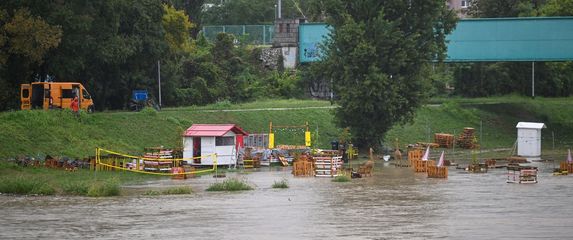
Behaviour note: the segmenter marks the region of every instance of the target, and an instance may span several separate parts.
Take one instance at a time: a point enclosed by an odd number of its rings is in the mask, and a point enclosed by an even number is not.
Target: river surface
[[[206,192],[206,188],[216,181],[223,181],[209,176],[184,180],[162,180],[150,182],[144,186],[128,186],[126,190],[134,191],[171,185],[190,185],[195,192],[190,195],[150,196],[134,195],[106,198],[35,196],[0,196],[0,239],[573,239],[573,176],[551,176],[552,164],[537,163],[541,170],[538,184],[506,184],[506,170],[496,169],[486,174],[468,174],[452,168],[448,179],[429,179],[423,174],[415,174],[410,168],[395,168],[384,163],[377,163],[373,177],[352,180],[348,183],[334,183],[330,179],[307,177],[293,177],[290,173],[290,168],[266,168],[248,173],[227,173],[227,177],[245,178],[256,190],[236,193]],[[290,189],[272,189],[272,183],[287,178]]]

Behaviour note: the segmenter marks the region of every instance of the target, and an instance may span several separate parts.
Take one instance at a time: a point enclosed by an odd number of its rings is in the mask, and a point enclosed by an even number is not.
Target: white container
[[[519,122],[516,127],[517,129],[517,153],[519,156],[533,158],[541,156],[541,129],[546,127],[544,123],[523,122]]]

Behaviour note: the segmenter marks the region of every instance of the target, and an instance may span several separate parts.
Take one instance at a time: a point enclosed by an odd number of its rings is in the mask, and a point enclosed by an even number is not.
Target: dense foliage
[[[221,0],[205,1],[214,4],[203,13],[202,22],[207,25],[252,24],[272,24],[278,12],[276,8],[277,0],[231,0],[223,1],[225,4],[220,4]],[[328,1],[322,0],[282,0],[282,18],[304,18],[313,22],[324,20],[324,10]]]
[[[338,96],[336,101],[341,107],[336,109],[336,118],[340,127],[350,127],[353,136],[359,145],[379,146],[385,134],[394,124],[411,120],[416,109],[421,105],[423,98],[423,79],[429,63],[436,58],[445,59],[445,36],[453,29],[455,22],[454,13],[446,9],[442,1],[426,1],[413,4],[399,0],[390,1],[352,0],[331,0],[328,5],[327,12],[329,16],[328,22],[333,28],[326,46],[325,59],[322,63],[322,69],[327,76],[333,79],[335,92]]]
[[[514,93],[528,96],[532,95],[531,82],[532,63],[528,62],[498,62],[494,63],[476,63],[452,64],[455,82],[455,93],[462,96],[473,97],[493,96]],[[573,1],[569,0],[564,1],[552,0],[548,1],[542,0],[516,0],[508,1],[486,0],[472,1],[469,13],[475,17],[521,17],[544,16],[573,16]],[[535,62],[535,95],[554,97],[570,96],[573,91],[573,64],[569,62]]]
[[[69,0],[63,1],[31,1],[7,0],[0,2],[0,68],[0,110],[18,109],[20,84],[44,80],[81,82],[94,97],[96,109],[124,109],[128,107],[132,90],[147,89],[158,101],[158,67],[161,70],[162,106],[199,105],[222,101],[238,102],[265,97],[294,97],[292,86],[297,86],[298,77],[297,73],[285,73],[263,68],[257,54],[261,51],[244,45],[236,45],[235,36],[222,34],[212,43],[207,42],[201,35],[194,35],[200,27],[200,17],[203,1],[175,0],[168,1],[152,0],[124,0],[102,1]]]

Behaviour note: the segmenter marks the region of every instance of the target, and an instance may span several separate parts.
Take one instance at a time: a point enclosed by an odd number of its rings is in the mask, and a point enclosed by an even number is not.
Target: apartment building
[[[456,11],[459,18],[465,18],[469,17],[467,14],[467,12],[472,0],[446,0],[446,3],[449,8],[454,10]]]

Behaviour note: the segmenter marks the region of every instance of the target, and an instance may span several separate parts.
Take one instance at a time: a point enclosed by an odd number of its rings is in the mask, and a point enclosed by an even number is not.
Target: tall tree
[[[163,27],[165,31],[165,39],[169,48],[171,52],[191,52],[191,37],[190,35],[191,29],[195,27],[195,25],[189,21],[189,19],[185,12],[181,10],[177,10],[172,6],[164,4],[164,13],[162,21]]]
[[[529,96],[532,92],[530,81],[531,63],[525,62],[496,62],[490,63],[456,64],[455,69],[456,93],[463,96],[478,97],[514,93],[518,93]],[[568,16],[573,12],[573,1],[569,0],[563,1],[549,0],[512,0],[508,1],[486,0],[475,0],[470,8],[470,13],[475,17],[528,17],[544,15],[555,16]],[[557,96],[570,96],[572,85],[573,80],[566,74],[572,71],[568,70],[569,63],[535,62],[536,95],[552,97]]]
[[[48,53],[59,45],[62,37],[62,31],[60,27],[48,24],[45,20],[38,16],[33,15],[27,8],[17,8],[10,12],[5,10],[0,9],[0,110],[17,107],[19,88],[19,84],[23,83],[34,75],[39,75],[39,71],[33,71],[43,63],[45,58]]]
[[[544,4],[542,11],[541,11],[543,15],[548,16],[573,16],[573,0],[549,0],[545,6]]]
[[[204,9],[205,0],[163,0],[166,2],[178,9],[183,10],[187,16],[189,21],[198,27],[194,28],[191,28],[190,31],[192,37],[195,38],[201,29],[202,21],[201,22],[202,17],[202,13]]]
[[[545,1],[546,0],[506,0],[502,1],[496,0],[474,0],[471,5],[469,9],[469,14],[475,17],[487,18],[506,17],[515,17],[519,16],[523,17],[530,16],[539,16],[539,10]]]
[[[358,144],[362,145],[379,146],[384,135],[394,124],[410,120],[422,102],[422,69],[433,60],[443,60],[445,56],[445,37],[455,26],[455,14],[447,9],[441,0],[423,1],[413,1],[391,0],[384,1],[370,0],[331,0],[327,5],[328,22],[333,29],[325,46],[325,52],[322,70],[334,81],[334,88],[338,97],[337,101],[340,107],[335,110],[336,118],[340,127],[349,127]]]
[[[35,63],[41,63],[47,51],[58,46],[60,42],[62,34],[62,30],[57,26],[51,26],[42,19],[36,16],[32,16],[29,10],[24,8],[16,10],[10,20],[1,25],[1,27],[4,37],[0,37],[0,50],[3,45],[7,45],[5,49],[6,53],[2,55],[15,54],[24,57]],[[0,15],[6,15],[4,10],[4,14],[0,13]]]
[[[204,12],[202,17],[203,23],[211,25],[232,24],[272,24],[278,11],[277,0],[234,0],[230,1],[226,1],[222,4],[217,0],[215,5]],[[320,21],[324,20],[326,14],[325,10],[329,0],[282,0],[282,18],[301,18],[305,17],[310,21]]]

